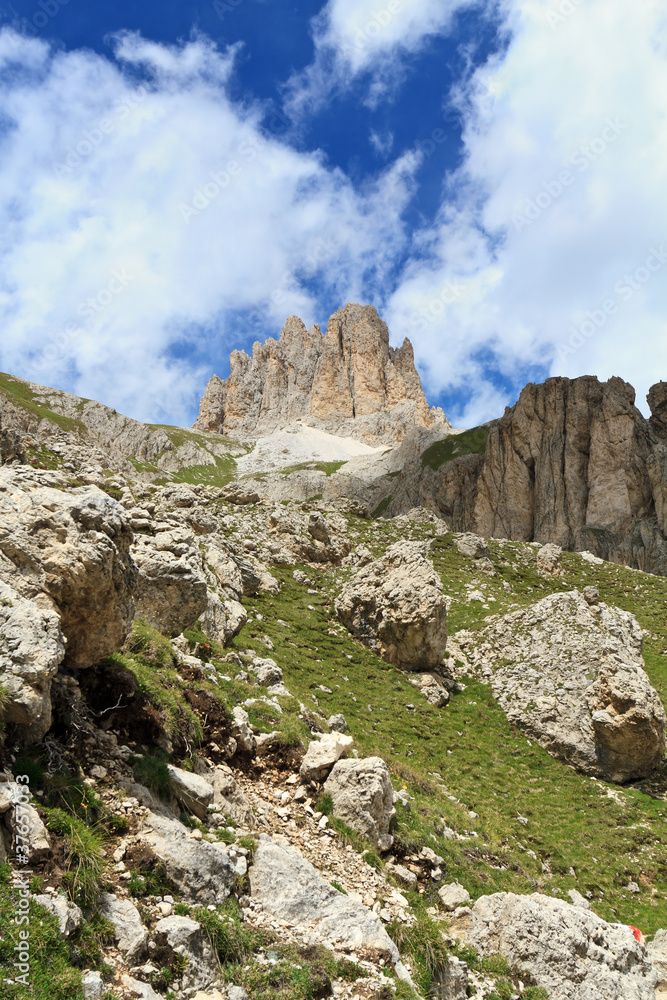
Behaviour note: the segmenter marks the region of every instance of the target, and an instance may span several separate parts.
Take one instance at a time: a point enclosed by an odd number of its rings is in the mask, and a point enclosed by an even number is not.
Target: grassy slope
[[[662,799],[665,775],[658,775],[651,786],[621,788],[585,777],[552,758],[509,725],[486,687],[473,680],[443,710],[429,706],[403,673],[389,666],[352,639],[336,622],[331,599],[347,571],[324,572],[304,567],[311,577],[318,576],[320,595],[310,595],[293,581],[291,568],[274,570],[284,583],[281,595],[246,601],[267,619],[247,625],[235,643],[267,655],[259,636],[269,634],[290,691],[326,715],[343,711],[361,755],[380,754],[390,763],[397,787],[404,783],[416,799],[409,814],[399,806],[399,837],[409,842],[428,843],[446,859],[446,879],[459,878],[475,896],[501,890],[565,894],[570,887],[592,893],[594,909],[605,918],[634,924],[649,933],[667,924],[667,806]],[[448,594],[454,598],[449,617],[450,633],[481,624],[482,616],[532,602],[552,591],[595,583],[603,600],[635,612],[642,626],[651,632],[646,644],[646,666],[653,683],[667,701],[667,581],[613,565],[593,566],[572,554],[564,554],[565,575],[561,580],[545,581],[537,576],[533,548],[519,544],[490,543],[498,574],[491,580],[480,574],[477,579],[496,600],[488,609],[462,599],[475,571],[473,561],[460,555],[448,536],[436,538],[432,554]],[[358,538],[380,552],[401,529],[391,521],[373,524],[352,519]],[[465,841],[442,839],[442,823],[471,838]],[[641,887],[638,896],[624,890],[631,879]],[[416,526],[408,534],[417,538],[429,534]],[[529,820],[525,827],[518,822],[518,815]],[[511,593],[504,591],[503,581],[510,582]],[[318,689],[320,684],[331,689],[331,695]]]

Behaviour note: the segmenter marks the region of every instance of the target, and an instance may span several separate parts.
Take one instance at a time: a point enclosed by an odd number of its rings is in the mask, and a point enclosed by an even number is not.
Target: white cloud
[[[414,259],[408,263],[384,314],[395,337],[411,334],[419,361],[428,366],[427,383],[432,391],[467,385],[489,394],[489,406],[477,414],[488,418],[498,412],[497,392],[485,377],[490,366],[517,380],[532,366],[542,365],[554,375],[620,375],[637,387],[639,405],[651,383],[667,375],[667,265],[656,267],[667,247],[667,132],[664,125],[667,108],[666,20],[660,0],[629,6],[622,0],[552,0],[506,0],[504,10],[513,34],[506,52],[475,72],[458,97],[465,121],[463,167],[448,181],[447,196],[436,222],[416,235]]]
[[[449,32],[457,11],[472,7],[484,8],[484,0],[329,0],[312,22],[315,51],[314,61],[304,72],[297,74],[289,81],[288,89],[291,112],[298,114],[320,105],[333,90],[346,88],[354,78],[365,72],[371,73],[372,79],[368,97],[369,103],[374,104],[401,79],[400,57],[420,51],[431,37]]]
[[[117,40],[115,63],[88,51],[52,52],[46,45],[5,31],[0,34],[0,58],[12,61],[0,87],[3,115],[11,124],[0,133],[0,323],[0,367],[16,374],[101,399],[137,417],[187,420],[209,373],[210,356],[225,356],[238,342],[232,319],[240,311],[258,308],[265,315],[265,330],[278,331],[288,313],[297,312],[307,321],[321,318],[318,297],[309,292],[315,278],[323,295],[343,301],[375,289],[382,296],[385,265],[404,240],[400,214],[408,197],[417,156],[404,156],[358,193],[342,172],[328,168],[319,154],[297,152],[260,126],[261,108],[233,103],[224,90],[233,66],[234,51],[220,53],[202,37],[178,47],[164,47],[127,33]]]

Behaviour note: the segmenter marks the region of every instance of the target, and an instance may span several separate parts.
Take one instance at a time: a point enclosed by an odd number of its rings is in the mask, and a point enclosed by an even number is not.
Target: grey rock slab
[[[318,780],[324,776],[341,757],[347,755],[352,747],[354,741],[352,737],[335,731],[329,734],[323,734],[321,738],[310,742],[300,767],[300,773],[305,777]]]
[[[148,937],[148,932],[141,920],[138,910],[129,899],[122,899],[111,893],[102,893],[99,901],[100,911],[114,926],[116,944],[130,962],[135,962],[145,954]]]
[[[206,841],[191,839],[189,830],[179,822],[150,812],[145,818],[142,838],[152,847],[154,852],[162,861],[168,876],[187,899],[208,905],[222,902],[229,894],[233,886],[234,874],[233,867],[227,856]]]
[[[202,932],[201,926],[197,921],[183,916],[174,915],[159,919],[153,931],[154,940],[158,946],[168,946],[174,954],[183,956],[188,960],[183,975],[183,987],[188,990],[207,986],[215,979],[219,972],[218,964],[211,944]]]
[[[208,807],[213,801],[214,795],[214,788],[200,775],[186,771],[173,765],[168,765],[174,795],[181,805],[203,820],[207,817]]]
[[[59,895],[55,896],[44,894],[38,894],[33,897],[34,902],[40,904],[57,918],[60,932],[63,936],[68,937],[78,928],[82,919],[82,911],[77,905]]]
[[[357,759],[339,760],[333,767],[324,785],[324,793],[330,795],[333,801],[333,815],[376,844],[380,837],[388,834],[390,822],[395,815],[394,793],[387,765],[379,756]],[[382,848],[390,847],[390,843]]]
[[[163,997],[154,990],[150,984],[139,981],[128,975],[122,975],[121,980],[124,987],[130,992],[131,996],[141,998],[141,1000],[163,1000]]]
[[[399,959],[398,950],[387,934],[379,918],[367,908],[343,895],[320,876],[316,869],[293,848],[262,834],[249,873],[252,897],[262,903],[264,912],[304,930],[315,930],[330,943],[351,949],[358,953],[395,962]]]
[[[471,898],[467,890],[458,882],[454,882],[441,887],[438,891],[438,895],[445,910],[452,911],[460,907],[466,906],[470,903]]]
[[[82,983],[84,1000],[98,1000],[103,997],[106,992],[106,988],[100,972],[90,970],[85,972],[82,977]]]
[[[439,665],[444,656],[447,637],[447,621],[446,604],[441,580],[428,556],[428,542],[398,541],[389,546],[382,557],[357,569],[343,588],[335,602],[336,615],[350,632],[388,661],[409,670],[431,669]]]

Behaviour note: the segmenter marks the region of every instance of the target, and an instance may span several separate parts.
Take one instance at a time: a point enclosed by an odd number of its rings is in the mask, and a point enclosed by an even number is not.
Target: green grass
[[[457,458],[469,454],[480,454],[485,450],[489,432],[489,428],[483,426],[452,435],[433,444],[422,453],[421,459],[422,467],[428,467],[435,470]]]
[[[344,461],[318,462],[305,462],[285,467],[278,470],[280,474],[286,476],[298,471],[307,469],[322,472],[328,477],[340,470],[348,462]]]
[[[81,421],[60,415],[48,409],[38,402],[38,398],[28,384],[6,373],[0,373],[0,392],[7,396],[13,404],[22,408],[41,420],[45,419],[66,431],[76,431],[85,436],[88,428]]]
[[[47,829],[52,833],[63,838],[65,846],[65,861],[67,869],[63,877],[63,884],[69,896],[75,902],[83,906],[95,904],[101,891],[104,869],[104,831],[92,828],[83,821],[59,808],[45,809]]]
[[[409,811],[398,805],[396,837],[411,849],[426,843],[444,858],[443,880],[459,879],[474,897],[495,891],[544,892],[566,898],[570,887],[590,894],[593,907],[603,918],[635,924],[649,934],[667,923],[667,805],[661,800],[666,786],[663,777],[622,789],[582,776],[552,757],[510,726],[488,687],[472,679],[444,710],[428,705],[404,674],[372,654],[337,623],[331,600],[350,571],[325,568],[318,573],[319,595],[307,595],[292,579],[293,566],[271,568],[283,585],[280,595],[245,599],[251,615],[260,609],[266,621],[245,626],[233,645],[266,652],[258,636],[269,634],[290,692],[324,717],[343,711],[360,756],[377,754],[388,762],[396,787],[405,785],[413,799]],[[517,543],[489,543],[497,575],[491,579],[479,573],[478,582],[486,588],[489,608],[465,600],[465,586],[475,575],[474,561],[459,554],[450,536],[435,536],[431,556],[444,581],[445,592],[455,598],[449,612],[450,634],[462,628],[479,628],[485,616],[532,603],[549,593],[596,583],[604,601],[633,610],[651,634],[646,643],[646,667],[652,682],[667,702],[667,581],[613,565],[595,566],[570,553],[563,554],[564,578],[544,580],[536,573],[535,548]],[[377,554],[399,535],[391,520],[378,523],[349,518],[356,542],[364,542]],[[401,530],[403,537],[429,537],[433,529],[415,524]],[[641,887],[638,896],[624,891],[631,878]],[[455,830],[464,840],[445,839],[444,827]],[[525,828],[516,821],[519,814],[529,820]],[[418,706],[416,713],[406,709],[408,702]],[[331,695],[319,690],[320,683],[331,689]]]
[[[19,932],[25,929],[25,925],[18,925],[13,921],[17,911],[17,896],[4,877],[0,882],[0,976],[3,1000],[82,1000],[83,994],[80,970],[72,965],[76,957],[72,952],[72,947],[59,931],[57,918],[32,900],[29,905],[29,932],[30,956],[29,987],[15,981],[15,976],[20,973],[14,968],[15,948],[20,943]]]

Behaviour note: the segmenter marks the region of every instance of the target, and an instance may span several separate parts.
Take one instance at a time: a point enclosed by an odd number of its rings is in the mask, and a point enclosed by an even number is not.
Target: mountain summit
[[[412,345],[406,337],[400,349],[390,347],[387,327],[372,305],[347,304],[330,317],[324,337],[318,324],[308,329],[295,315],[288,318],[278,341],[271,337],[263,344],[255,342],[251,358],[241,350],[231,354],[231,373],[225,381],[214,375],[205,390],[195,428],[244,439],[263,436],[299,420],[329,432],[362,439],[370,444],[397,444],[413,426],[428,428],[447,423],[442,409],[428,406],[415,365]]]

